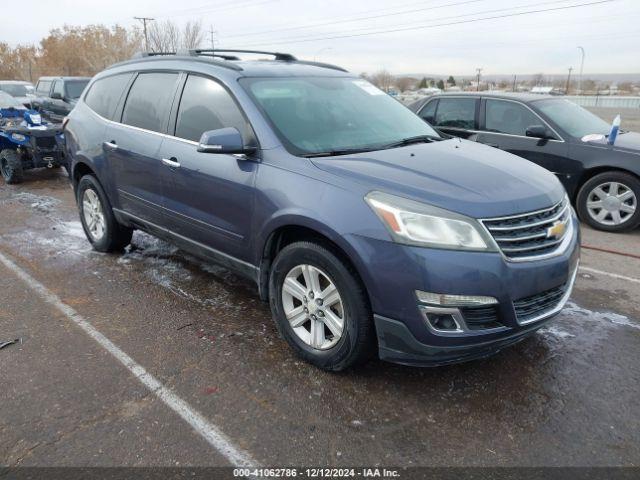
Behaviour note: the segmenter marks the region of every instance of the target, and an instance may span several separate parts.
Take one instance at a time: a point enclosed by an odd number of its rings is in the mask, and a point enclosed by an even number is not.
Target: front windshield
[[[581,138],[590,134],[598,134],[607,135],[611,128],[609,124],[597,116],[578,105],[566,99],[548,99],[534,102],[536,107],[570,135],[577,138]]]
[[[246,78],[241,81],[272,123],[289,151],[297,155],[305,155],[348,150],[372,150],[412,137],[424,135],[438,137],[437,132],[404,106],[365,80],[341,77],[302,77],[298,78]]]
[[[66,96],[72,99],[76,99],[80,97],[89,80],[83,80],[79,81],[69,81],[65,82]]]
[[[25,109],[25,107],[15,98],[4,91],[0,91],[0,108],[5,109],[13,108],[20,109]]]
[[[0,84],[0,90],[5,92],[15,97],[22,97],[27,96],[27,94],[32,92],[27,88],[29,85],[21,84]]]

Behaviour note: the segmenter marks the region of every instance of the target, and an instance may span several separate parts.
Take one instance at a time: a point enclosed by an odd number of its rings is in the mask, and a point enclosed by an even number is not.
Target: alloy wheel
[[[282,300],[285,316],[294,333],[307,345],[318,350],[326,350],[335,346],[342,337],[346,322],[344,305],[340,294],[335,284],[327,274],[315,266],[304,264],[295,267],[289,271],[284,280],[282,291]]]
[[[93,241],[96,242],[100,241],[104,235],[106,230],[106,220],[101,202],[96,192],[89,188],[84,191],[82,205],[83,216],[90,236]]]
[[[632,189],[621,183],[612,181],[600,184],[590,191],[587,197],[586,204],[589,215],[597,222],[604,225],[615,226],[623,224],[633,217],[636,211],[638,204],[637,197]]]

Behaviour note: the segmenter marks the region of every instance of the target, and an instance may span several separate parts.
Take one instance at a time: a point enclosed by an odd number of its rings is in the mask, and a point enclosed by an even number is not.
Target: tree
[[[395,85],[397,89],[401,92],[408,90],[416,84],[416,79],[409,77],[397,77],[395,80]]]
[[[439,79],[436,86],[441,90],[443,90],[445,89],[445,85],[443,80],[441,79]]]
[[[539,86],[543,85],[545,82],[545,77],[543,73],[534,74],[530,83],[531,87]]]
[[[161,21],[156,21],[152,22],[148,30],[149,44],[149,49],[153,52],[175,52],[180,49],[194,49],[200,46],[203,40],[204,35],[201,22],[187,22],[182,29],[174,22],[170,20]]]
[[[110,65],[129,58],[141,47],[141,36],[138,29],[127,29],[117,25],[111,28],[101,25],[91,25],[84,27],[64,26],[63,28],[51,30],[48,36],[41,40],[37,63],[42,75],[74,75],[91,76]]]
[[[456,86],[456,82],[453,76],[450,75],[447,80],[447,84],[451,85],[452,86]]]
[[[418,85],[418,89],[422,89],[427,88],[427,80],[424,76]]]
[[[387,70],[383,69],[372,75],[370,81],[379,88],[387,93],[394,82],[394,78]]]

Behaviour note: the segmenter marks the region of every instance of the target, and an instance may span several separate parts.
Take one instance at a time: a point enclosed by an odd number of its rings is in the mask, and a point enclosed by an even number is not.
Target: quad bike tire
[[[19,155],[13,150],[5,149],[0,152],[0,172],[2,176],[7,184],[19,184],[23,179],[23,171],[22,162]]]

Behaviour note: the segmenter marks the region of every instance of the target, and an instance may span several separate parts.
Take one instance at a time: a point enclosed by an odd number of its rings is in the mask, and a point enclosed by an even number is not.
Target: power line
[[[277,1],[279,0],[247,0],[243,2],[234,1],[215,6],[206,6],[194,7],[186,9],[179,9],[159,14],[156,16],[162,18],[169,17],[177,17],[189,15],[202,14],[207,13],[228,11],[257,6]]]
[[[472,13],[451,15],[447,16],[434,18],[429,20],[430,23],[444,20],[455,19],[466,17],[516,10],[535,6],[531,4],[524,4],[512,7],[495,9],[480,11]],[[572,0],[552,0],[535,4],[536,7],[547,5],[553,5],[561,3],[566,3]],[[360,27],[362,28],[351,29],[350,33],[352,36],[354,32],[371,32],[376,30],[369,27]],[[391,25],[392,28],[400,28],[415,25],[415,22],[408,24],[401,24]],[[310,35],[294,38],[294,40],[303,40],[309,38],[315,38],[318,34]],[[276,38],[272,40],[277,42],[281,38]]]
[[[571,9],[601,4],[610,3],[618,0],[601,0],[597,1],[552,8],[533,10],[508,14],[490,16],[481,18],[464,20],[431,25],[422,25],[410,27],[375,31],[371,32],[356,34],[346,34],[321,37],[298,39],[291,39],[284,41],[269,42],[267,45],[271,45],[312,42],[324,40],[328,40],[357,37],[382,34],[424,29],[463,24],[472,23],[489,20],[527,15],[532,14]],[[261,45],[265,45],[265,41],[261,43],[246,44],[245,47]]]
[[[333,20],[321,23],[316,23],[262,31],[257,32],[226,35],[225,38],[233,38],[251,36],[256,36],[265,34],[282,32],[310,28],[339,24],[356,22],[364,20],[368,20],[393,16],[402,15],[424,11],[428,11],[446,7],[455,6],[486,1],[487,0],[466,0],[466,1],[450,3],[422,8],[382,14],[348,18],[340,20]]]

